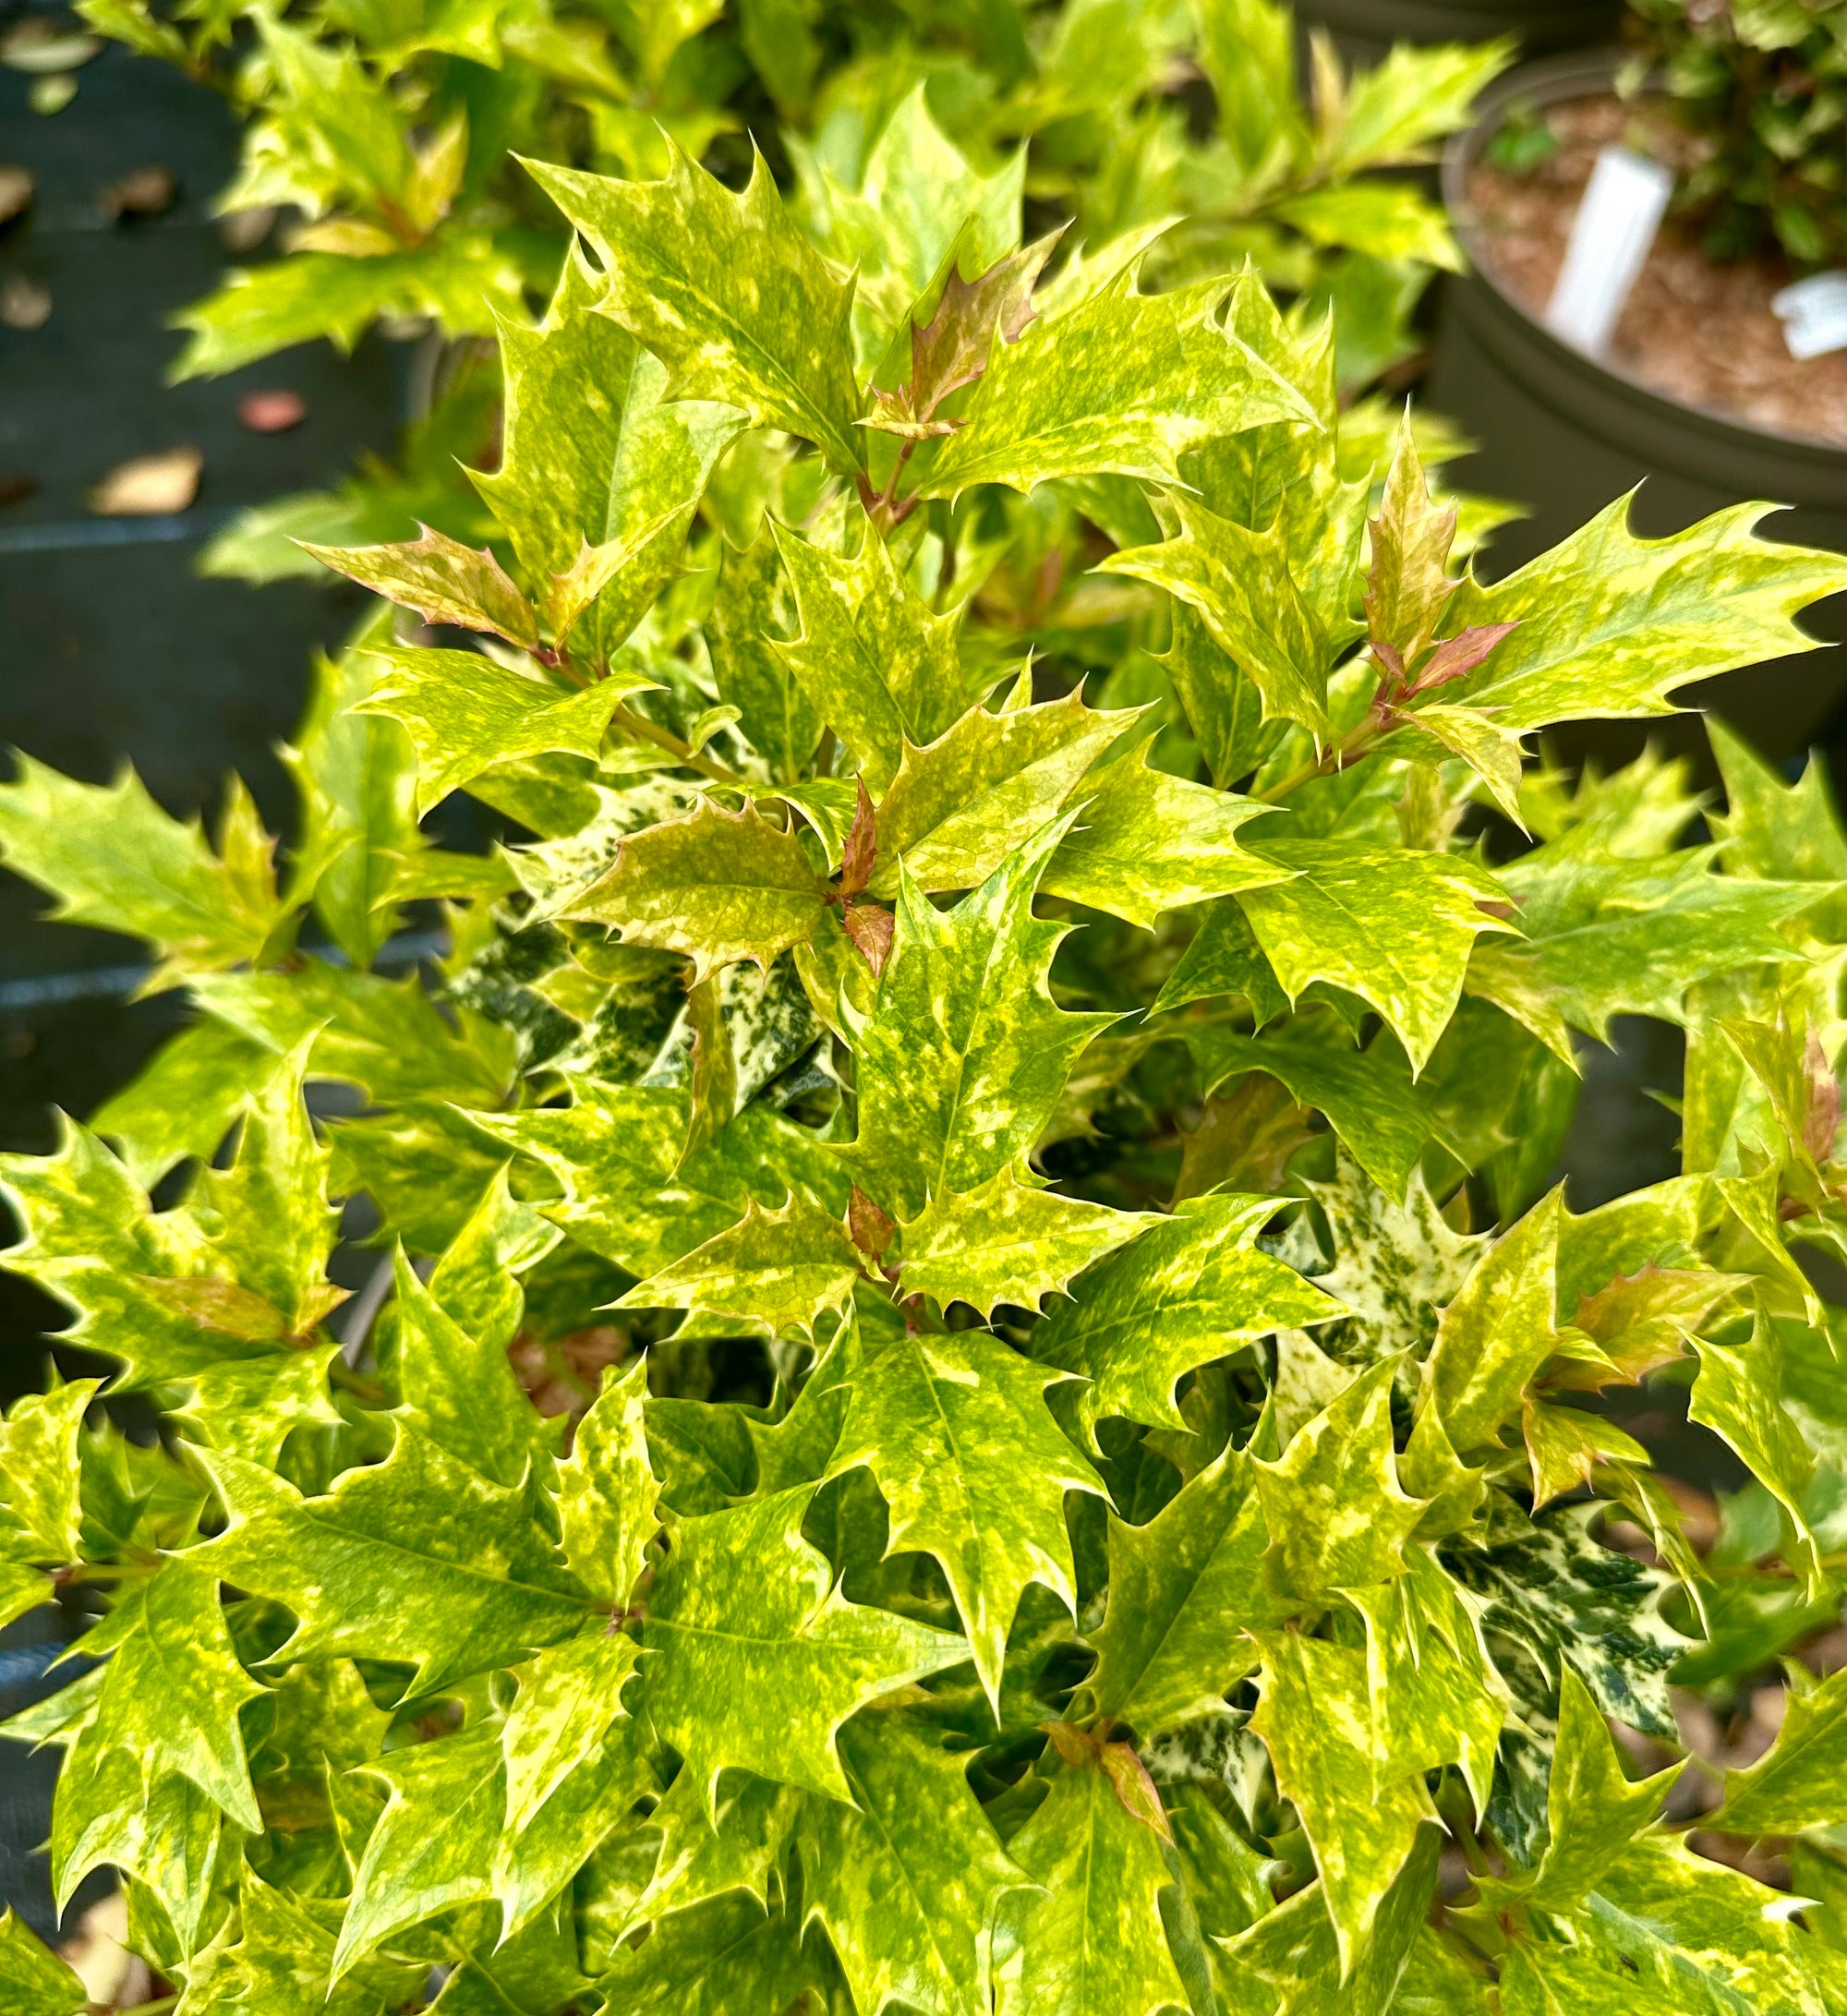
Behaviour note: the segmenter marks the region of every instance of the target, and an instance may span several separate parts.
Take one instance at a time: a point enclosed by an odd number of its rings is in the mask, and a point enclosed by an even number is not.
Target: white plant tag
[[[1610,146],[1600,151],[1573,225],[1564,260],[1546,311],[1546,326],[1558,337],[1592,356],[1602,353],[1646,261],[1672,192],[1673,177],[1668,169],[1623,147]]]
[[[1772,298],[1771,307],[1783,324],[1785,344],[1793,358],[1805,360],[1847,347],[1847,270],[1817,274],[1784,288]]]

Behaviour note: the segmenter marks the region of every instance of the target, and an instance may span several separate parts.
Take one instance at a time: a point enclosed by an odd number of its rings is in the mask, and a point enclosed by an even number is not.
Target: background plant
[[[319,555],[395,602],[325,668],[294,755],[301,830],[283,859],[235,784],[211,842],[123,779],[100,791],[27,762],[0,796],[0,841],[73,919],[138,935],[198,1019],[57,1153],[4,1164],[25,1236],[8,1262],[62,1299],[156,1431],[130,1438],[86,1376],[19,1403],[6,1425],[5,1607],[68,1604],[96,1665],[8,1732],[64,1750],[51,1853],[61,1896],[100,1862],[125,1873],[135,1944],[199,2011],[416,2009],[975,2011],[1589,2009],[1838,2009],[1842,1680],[1792,1664],[1787,1720],[1769,1757],[1660,1820],[1671,1777],[1629,1781],[1608,1717],[1680,1758],[1670,1678],[1717,1707],[1837,1612],[1843,1550],[1841,1341],[1799,1257],[1840,1253],[1841,838],[1818,769],[1789,787],[1719,728],[1722,815],[1659,759],[1576,781],[1526,763],[1525,738],[1571,717],[1660,715],[1684,683],[1802,646],[1795,612],[1839,585],[1837,560],[1756,540],[1753,506],[1648,543],[1612,508],[1503,583],[1451,572],[1455,514],[1430,493],[1414,433],[1340,404],[1331,328],[1238,271],[1145,292],[1141,230],[1074,251],[1025,241],[1017,174],[941,153],[927,180],[868,168],[858,288],[806,236],[764,169],[737,195],[677,154],[658,181],[534,171],[579,237],[543,322],[504,326],[505,452],[478,487],[508,558],[429,533]],[[1628,1013],[1686,1027],[1683,1175],[1579,1214],[1545,1186],[1576,1091],[1575,1044]],[[1690,1410],[1750,1473],[1700,1551],[1645,1446],[1589,1395],[1690,1385]],[[442,901],[453,948],[429,990],[367,970],[404,904]],[[76,1986],[8,1920],[0,1962],[29,2016],[70,2016]],[[429,845],[419,820],[458,789],[511,824],[491,858]],[[1685,1843],[1697,1809],[1712,1843],[1784,1843],[1803,1905]],[[332,1283],[339,1201],[390,1261],[359,1298]],[[954,152],[914,98],[890,135]],[[1056,625],[1040,588],[1084,560]]]
[[[668,137],[737,185],[761,141],[812,237],[846,272],[863,254],[860,209],[880,204],[891,175],[922,179],[943,168],[911,102],[922,88],[931,120],[986,175],[1008,167],[1044,230],[1068,223],[1075,241],[1142,234],[1164,282],[1256,260],[1269,281],[1320,306],[1338,301],[1343,385],[1360,389],[1416,348],[1409,319],[1432,268],[1460,263],[1443,212],[1400,169],[1464,121],[1473,94],[1509,59],[1508,44],[1397,51],[1378,69],[1347,77],[1323,41],[1314,43],[1312,99],[1298,87],[1294,18],[1274,0],[1213,0],[1204,6],[1106,0],[1043,7],[924,0],[906,6],[706,0],[573,6],[514,0],[455,10],[330,5],[282,16],[267,6],[155,13],[146,0],[83,0],[92,25],[223,91],[247,119],[243,169],[220,201],[226,210],[282,205],[290,218],[284,256],[235,271],[223,289],[188,311],[180,375],[213,375],[313,337],[347,347],[373,322],[431,328],[418,368],[420,407],[395,468],[370,461],[334,491],[294,496],[248,514],[203,554],[205,571],[259,580],[316,570],[291,541],[405,537],[420,521],[477,544],[498,530],[456,465],[492,465],[500,400],[491,341],[498,320],[550,294],[567,241],[515,157],[649,178],[666,171]],[[893,318],[929,276],[908,270],[863,275],[861,297]]]
[[[1799,269],[1834,267],[1847,256],[1847,219],[1843,219],[1842,131],[1847,120],[1847,7],[1838,0],[1630,0],[1632,34],[1645,72],[1658,72],[1676,115],[1701,143],[1696,161],[1681,174],[1674,202],[1719,259],[1734,259],[1776,242]]]

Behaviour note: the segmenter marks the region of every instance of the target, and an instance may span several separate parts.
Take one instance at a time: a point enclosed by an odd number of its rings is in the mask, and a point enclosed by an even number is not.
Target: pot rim
[[[1768,427],[1724,409],[1687,403],[1653,386],[1612,359],[1598,356],[1563,342],[1498,281],[1477,254],[1478,225],[1467,194],[1467,179],[1500,115],[1515,100],[1526,99],[1544,107],[1585,97],[1609,94],[1627,53],[1617,46],[1563,54],[1522,64],[1489,84],[1476,99],[1472,123],[1445,142],[1441,163],[1441,192],[1453,229],[1470,260],[1467,277],[1485,286],[1507,311],[1519,320],[1532,338],[1571,367],[1612,380],[1664,415],[1690,421],[1720,436],[1792,451],[1835,467],[1847,462],[1847,448],[1820,439]]]

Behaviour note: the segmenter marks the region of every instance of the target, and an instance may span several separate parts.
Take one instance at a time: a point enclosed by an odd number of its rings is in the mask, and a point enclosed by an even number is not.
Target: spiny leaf
[[[617,924],[624,941],[688,954],[700,979],[717,966],[751,959],[766,969],[785,950],[811,936],[824,906],[825,887],[794,835],[770,822],[750,805],[730,814],[707,797],[689,817],[647,827],[625,839],[615,865],[573,903],[568,914]]]
[[[1077,818],[1041,877],[1044,889],[1149,928],[1166,909],[1286,880],[1288,874],[1240,847],[1235,834],[1266,807],[1148,767],[1146,745],[1106,766],[1068,800]]]
[[[1074,1057],[1109,1017],[1069,1014],[1053,1006],[1047,983],[1050,961],[1065,928],[1032,918],[1032,891],[1061,833],[1055,823],[1008,856],[983,885],[951,911],[939,913],[914,885],[901,885],[896,931],[868,1017],[851,1034],[858,1087],[859,1132],[846,1158],[855,1181],[886,1209],[908,1223],[935,1193],[972,1190],[1032,1148],[1054,1105]]]
[[[1026,1916],[1017,1962],[999,1975],[997,2007],[1001,2016],[1152,2016],[1155,2011],[1189,2006],[1188,1993],[1168,1942],[1159,1899],[1174,1881],[1164,1836],[1127,1808],[1098,1755],[1059,1771],[1044,1802],[1008,1845],[1012,1858],[1043,1892]]]
[[[1101,711],[1086,707],[1077,694],[1038,706],[1029,705],[1030,685],[1021,683],[997,711],[973,706],[933,742],[922,748],[906,742],[899,766],[876,809],[877,858],[866,887],[875,897],[890,898],[899,890],[901,867],[926,893],[975,887],[1059,812],[1092,766],[1134,718],[1129,710]]]
[[[1298,1430],[1278,1460],[1256,1465],[1257,1488],[1272,1542],[1264,1563],[1276,1587],[1301,1600],[1384,1582],[1404,1571],[1403,1549],[1426,1508],[1398,1487],[1389,1402],[1396,1366],[1388,1359],[1362,1373],[1321,1413]]]
[[[1268,1747],[1279,1791],[1295,1804],[1314,1854],[1345,1975],[1357,1964],[1373,1930],[1378,1911],[1414,1850],[1420,1821],[1436,1817],[1420,1774],[1408,1775],[1386,1785],[1377,1781],[1366,1655],[1345,1646],[1286,1632],[1263,1634],[1260,1705],[1251,1721]],[[1361,1784],[1372,1788],[1370,1800],[1354,1796]]]
[[[622,1378],[609,1380],[577,1427],[570,1457],[558,1467],[558,1507],[563,1550],[576,1577],[613,1609],[626,1603],[644,1568],[646,1546],[658,1528],[656,1503],[659,1489],[649,1464],[643,1409],[646,1390],[646,1359],[639,1359]]]
[[[781,427],[814,441],[835,470],[850,474],[860,463],[853,426],[858,406],[847,330],[853,284],[838,282],[788,217],[767,165],[759,156],[746,191],[734,196],[669,139],[669,175],[656,182],[622,181],[532,161],[527,170],[596,248],[609,279],[600,308],[670,367],[669,398],[717,400],[742,408],[755,427]]]
[[[859,2009],[876,2010],[897,2001],[927,2016],[984,2016],[990,2006],[990,1962],[995,1924],[1002,1898],[1028,1881],[1005,1853],[969,1786],[965,1764],[918,1726],[891,1713],[856,1717],[842,1729],[839,1744],[855,1794],[854,1805],[811,1799],[803,1810],[803,1841],[808,1907],[827,1929]]]
[[[1276,421],[1313,421],[1312,408],[1286,374],[1293,359],[1262,357],[1217,318],[1227,291],[1223,281],[1201,283],[1156,296],[1136,294],[1129,273],[1062,315],[1030,323],[1016,343],[996,344],[960,429],[944,444],[918,488],[921,497],[952,496],[979,483],[996,482],[1025,491],[1050,478],[1108,471],[1171,484],[1178,480],[1177,456],[1186,449],[1215,435]],[[1251,275],[1234,284],[1235,290],[1257,287]]]
[[[1491,586],[1467,579],[1458,587],[1445,619],[1451,632],[1509,621],[1519,626],[1482,668],[1456,685],[1453,697],[1468,706],[1494,708],[1503,728],[1525,730],[1568,718],[1661,715],[1672,711],[1669,695],[1689,682],[1817,646],[1793,620],[1799,610],[1841,586],[1841,562],[1835,555],[1770,544],[1751,536],[1770,507],[1756,503],[1732,506],[1662,540],[1637,539],[1628,529],[1629,498],[1616,501],[1563,543]]]
[[[257,874],[239,873],[226,846],[214,855],[196,820],[182,824],[160,808],[132,769],[125,767],[110,788],[85,786],[20,754],[13,783],[0,787],[0,846],[7,865],[54,895],[59,919],[147,938],[162,955],[166,972],[214,971],[259,958],[278,930],[284,917],[266,863]],[[234,793],[226,813],[226,826],[242,801]]]
[[[1153,1213],[1123,1212],[1070,1199],[1023,1181],[1018,1165],[1008,1164],[987,1181],[963,1192],[945,1189],[930,1198],[917,1216],[901,1222],[900,1292],[930,1296],[945,1307],[960,1300],[988,1317],[1000,1305],[1037,1310],[1045,1298],[1063,1291],[1077,1274],[1161,1220]]]
[[[1239,901],[1282,986],[1294,1001],[1316,979],[1349,990],[1374,1007],[1405,1044],[1415,1072],[1422,1069],[1455,1008],[1472,946],[1480,933],[1508,928],[1479,906],[1504,897],[1499,882],[1466,858],[1403,850],[1386,851],[1321,839],[1277,839],[1254,844],[1252,851],[1288,873],[1288,878],[1239,895]]]
[[[823,1314],[842,1312],[863,1274],[861,1259],[840,1219],[792,1193],[780,1210],[767,1211],[752,1199],[738,1225],[700,1246],[627,1292],[616,1308],[683,1309],[703,1315],[763,1324],[776,1336],[792,1330],[811,1334]]]
[[[296,1658],[337,1654],[405,1660],[416,1666],[421,1691],[512,1660],[574,1631],[587,1609],[586,1598],[531,1517],[531,1486],[510,1490],[492,1483],[407,1430],[403,1430],[382,1464],[344,1472],[326,1494],[306,1497],[284,1480],[232,1455],[199,1453],[231,1517],[226,1532],[186,1555],[187,1563],[288,1606],[298,1619],[288,1650]]]
[[[1100,1482],[1045,1408],[1044,1391],[1061,1376],[981,1333],[938,1334],[909,1331],[882,1344],[861,1331],[851,1337],[842,1372],[851,1384],[830,1474],[865,1463],[890,1507],[889,1550],[917,1550],[939,1561],[957,1603],[983,1684],[997,1705],[1005,1650],[1021,1593],[1030,1581],[1043,1584],[1074,1609],[1076,1593],[1065,1515],[1065,1494],[1073,1489],[1101,1494]]]
[[[1071,1300],[1057,1304],[1032,1334],[1033,1356],[1089,1382],[1079,1397],[1080,1415],[1089,1431],[1104,1418],[1120,1416],[1152,1425],[1183,1425],[1172,1395],[1179,1378],[1209,1359],[1225,1355],[1280,1326],[1323,1322],[1339,1314],[1341,1307],[1295,1271],[1259,1249],[1256,1238],[1276,1211],[1274,1200],[1221,1194],[1185,1201],[1169,1220],[1155,1225],[1074,1283]]]
[[[965,1641],[887,1612],[851,1603],[835,1587],[826,1559],[799,1532],[814,1491],[812,1484],[682,1522],[649,1604],[644,1633],[646,1709],[660,1737],[679,1750],[711,1815],[719,1772],[734,1767],[830,1798],[852,1797],[834,1744],[840,1724],[866,1701],[969,1657]]]
[[[1839,1669],[1813,1685],[1792,1686],[1785,1699],[1784,1720],[1769,1750],[1751,1767],[1725,1771],[1723,1804],[1718,1813],[1702,1817],[1701,1825],[1718,1831],[1754,1836],[1789,1834],[1819,1825],[1839,1824],[1843,1802],[1839,1761],[1847,1733],[1847,1670]]]
[[[1145,1737],[1218,1707],[1225,1694],[1259,1663],[1261,1654],[1249,1630],[1283,1624],[1291,1606],[1270,1591],[1261,1571],[1268,1537],[1249,1457],[1229,1448],[1197,1476],[1146,1526],[1134,1526],[1111,1514],[1109,1525],[1109,1600],[1103,1625],[1093,1636],[1099,1660],[1086,1686],[1101,1715],[1131,1724]]]
[[[516,672],[476,652],[394,646],[375,647],[369,654],[382,668],[380,679],[356,710],[398,721],[409,736],[419,758],[416,804],[420,815],[497,763],[551,750],[595,758],[615,711],[629,695],[653,684],[644,674],[619,671],[580,692],[569,692],[541,677]]]
[[[840,558],[772,523],[777,547],[794,595],[803,631],[796,639],[773,645],[816,716],[832,727],[859,764],[874,791],[882,794],[897,774],[907,743],[933,743],[962,713],[969,696],[958,657],[956,617],[936,615],[902,578],[883,538],[868,525],[852,558]]]
[[[425,525],[417,541],[344,549],[304,543],[304,549],[325,565],[419,614],[425,622],[495,633],[529,650],[538,646],[538,630],[531,606],[489,549],[474,550]]]

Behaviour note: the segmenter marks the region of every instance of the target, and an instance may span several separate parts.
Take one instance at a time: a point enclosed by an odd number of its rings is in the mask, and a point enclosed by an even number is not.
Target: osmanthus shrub
[[[1652,756],[1606,779],[1522,768],[1525,737],[1572,716],[1657,716],[1687,682],[1802,647],[1794,613],[1839,583],[1838,561],[1757,540],[1754,508],[1644,542],[1622,505],[1497,585],[1450,572],[1453,514],[1428,492],[1415,440],[1338,410],[1327,328],[1281,315],[1248,272],[1146,293],[1127,245],[1021,247],[1017,200],[867,216],[937,247],[919,299],[872,314],[791,222],[766,174],[738,197],[680,158],[653,183],[536,171],[582,238],[542,323],[502,325],[509,405],[488,551],[440,537],[320,555],[394,602],[321,677],[294,757],[301,825],[283,870],[240,789],[210,843],[124,779],[103,791],[25,761],[0,800],[6,853],[79,922],[139,934],[198,1017],[89,1127],[4,1167],[24,1235],[6,1262],[63,1300],[154,1439],[80,1377],[18,1403],[6,1425],[5,1612],[59,1600],[78,1624],[77,1676],[7,1732],[63,1752],[50,1853],[60,1896],[99,1864],[123,1872],[132,1938],[187,2012],[525,2011],[1148,2016],[1156,2011],[1792,2012],[1840,2010],[1843,1682],[1792,1663],[1781,1734],[1702,1800],[1634,1769],[1612,1721],[1675,1757],[1674,1687],[1725,1700],[1834,1616],[1843,1580],[1842,1347],[1801,1258],[1840,1252],[1841,839],[1818,771],[1790,787],[1716,727],[1722,813]],[[1544,1186],[1575,1099],[1576,1046],[1626,1015],[1685,1028],[1682,1176],[1579,1213]],[[1752,1479],[1702,1528],[1597,1395],[1648,1381],[1729,1445]],[[70,2016],[81,1989],[10,1920],[0,1947],[10,2012]],[[430,984],[368,970],[406,904],[443,901],[453,947]],[[383,1270],[347,1307],[329,1277],[339,1199],[367,1201]],[[419,817],[462,790],[506,822],[491,859],[427,844]],[[1038,629],[1032,579],[1087,567],[1088,628]]]

